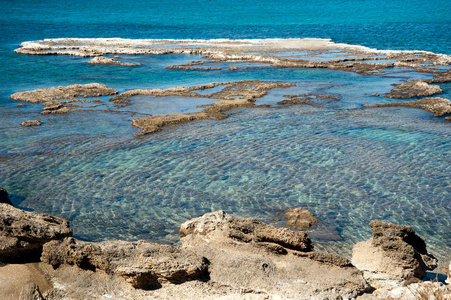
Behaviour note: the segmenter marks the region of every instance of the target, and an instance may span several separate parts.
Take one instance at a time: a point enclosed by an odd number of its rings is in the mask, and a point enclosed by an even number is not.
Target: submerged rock
[[[5,204],[0,204],[0,262],[31,261],[38,261],[42,251],[42,245],[52,240],[65,238],[72,235],[72,231],[67,220],[45,214],[37,214],[32,212],[28,212],[15,208],[11,205]]]
[[[187,251],[171,245],[161,245],[154,243],[142,241],[133,242],[121,241],[109,241],[97,243],[82,242],[72,238],[67,238],[63,240],[50,242],[44,245],[41,261],[51,264],[55,269],[64,264],[75,265],[83,269],[93,271],[102,270],[109,274],[115,274],[121,276],[135,288],[146,289],[158,289],[165,283],[181,283],[192,280],[202,280],[208,277],[208,262],[202,257],[190,251]]]
[[[310,211],[299,208],[294,208],[296,209],[289,209],[285,212],[284,217],[286,220],[286,224],[291,228],[297,230],[304,230],[308,229],[313,226],[313,225],[318,223],[318,220]]]
[[[27,120],[29,121],[24,121],[20,123],[20,125],[25,127],[32,126],[39,126],[43,123],[41,121],[37,120]]]
[[[255,219],[244,219],[234,218],[223,211],[216,211],[183,223],[180,228],[181,241],[184,248],[189,249],[207,258],[211,263],[209,267],[211,281],[241,289],[250,289],[271,295],[276,298],[284,297],[307,299],[316,298],[320,299],[327,298],[331,299],[352,298],[370,289],[360,271],[353,267],[347,259],[334,255],[313,252],[313,244],[306,233],[272,226]]]
[[[412,277],[422,279],[426,277],[426,270],[432,270],[437,267],[437,259],[427,252],[426,245],[424,239],[418,236],[410,226],[397,225],[374,220],[369,223],[374,237],[367,241],[358,243],[354,247],[352,253],[352,263],[359,269],[363,271],[366,279],[373,285],[377,287],[390,285],[395,286]]]

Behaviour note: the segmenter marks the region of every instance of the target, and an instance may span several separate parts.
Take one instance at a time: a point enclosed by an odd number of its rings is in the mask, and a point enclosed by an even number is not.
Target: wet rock
[[[34,283],[30,283],[23,286],[20,293],[19,300],[45,300],[42,295],[37,284]]]
[[[379,107],[408,107],[417,108],[434,113],[434,117],[441,117],[448,114],[451,114],[451,101],[447,99],[438,97],[431,98],[427,98],[419,99],[413,101],[403,102],[397,102],[380,104],[368,105],[364,105],[364,107],[372,108]],[[445,120],[449,118],[450,117],[446,117]]]
[[[395,98],[399,99],[406,98],[420,97],[429,96],[439,93],[443,92],[440,87],[435,85],[431,85],[426,82],[422,80],[415,80],[407,82],[400,84],[394,84],[395,88],[390,91],[390,92],[385,94],[384,97],[389,98]]]
[[[0,261],[5,262],[38,261],[41,254],[43,244],[52,240],[65,238],[72,235],[72,231],[67,220],[45,214],[38,214],[21,210],[7,204],[0,204]]]
[[[395,286],[408,279],[413,277],[421,279],[426,277],[426,270],[432,270],[437,267],[437,260],[427,252],[425,241],[415,233],[415,232],[410,226],[396,225],[375,220],[369,223],[374,237],[367,241],[358,243],[354,247],[352,253],[352,262],[356,267],[364,272],[365,277],[373,286]]]
[[[128,66],[141,66],[141,64],[137,63],[126,63],[119,61],[118,62],[119,56],[116,56],[112,58],[110,58],[102,56],[97,56],[87,62],[88,64],[97,65],[109,65]]]
[[[447,273],[447,276],[446,283],[451,285],[451,262],[450,262]]]
[[[20,123],[20,125],[25,127],[34,126],[39,126],[43,123],[41,121],[37,120],[27,120],[29,121],[24,121]]]
[[[14,106],[19,107],[23,107],[25,105],[21,104],[17,104]]]
[[[10,201],[8,193],[4,188],[0,187],[0,203],[5,203],[11,205],[12,205],[11,201]]]
[[[184,248],[189,249],[207,258],[211,262],[209,267],[211,281],[223,285],[232,286],[236,288],[259,290],[269,294],[276,298],[300,298],[304,299],[313,298],[324,299],[353,298],[369,289],[360,271],[353,267],[347,259],[338,256],[313,252],[313,245],[305,232],[293,231],[286,228],[277,228],[254,219],[244,219],[234,218],[223,211],[216,211],[183,223],[180,228],[181,241]]]
[[[227,69],[231,71],[232,71],[240,69],[239,67],[235,66],[231,66]]]
[[[284,217],[286,221],[287,226],[288,226],[293,229],[298,230],[304,230],[308,229],[318,222],[318,219],[310,212],[301,208],[296,208],[294,209],[289,209],[285,212]]]
[[[339,99],[338,97],[329,95],[324,95],[306,94],[302,94],[300,95],[284,95],[284,97],[288,99],[277,102],[280,105],[284,105],[305,104],[311,104],[315,103],[319,101],[327,102],[334,101],[338,101]]]
[[[187,251],[171,245],[163,245],[142,241],[133,242],[119,241],[109,241],[98,243],[91,243],[79,241],[72,238],[50,242],[44,245],[41,260],[50,264],[56,268],[64,264],[75,265],[82,269],[94,271],[101,270],[109,274],[120,275],[135,288],[146,289],[158,289],[165,283],[181,283],[192,280],[202,280],[208,277],[208,262],[202,257],[190,251]]]

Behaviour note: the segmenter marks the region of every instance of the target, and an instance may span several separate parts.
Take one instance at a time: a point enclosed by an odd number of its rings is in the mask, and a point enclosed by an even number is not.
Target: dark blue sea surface
[[[28,56],[12,52],[23,41],[68,37],[170,38],[174,39],[247,38],[328,38],[336,42],[362,45],[376,49],[421,50],[451,54],[451,1],[324,1],[221,1],[217,0],[177,1],[2,1],[0,49],[0,184],[11,193],[14,204],[24,209],[53,214],[70,220],[77,238],[94,241],[110,239],[144,240],[177,243],[177,228],[183,221],[220,208],[238,217],[254,217],[270,222],[292,206],[310,209],[322,222],[310,233],[319,249],[349,255],[353,244],[371,236],[368,223],[374,219],[410,225],[425,239],[430,250],[444,263],[451,260],[451,124],[424,111],[407,108],[363,109],[362,104],[392,101],[370,94],[389,92],[392,84],[415,78],[428,78],[429,74],[417,74],[407,69],[393,69],[381,76],[365,76],[353,73],[323,69],[279,69],[259,64],[235,71],[189,71],[164,69],[169,65],[185,63],[202,58],[194,55],[121,56],[122,61],[142,63],[142,67],[96,66],[85,64],[88,59],[65,56]],[[70,113],[66,115],[40,115],[41,105],[26,103],[20,108],[9,97],[12,93],[46,87],[98,82],[119,90],[159,88],[246,79],[273,80],[293,82],[297,86],[271,91],[256,104],[271,104],[271,108],[231,110],[228,120],[196,122],[177,127],[167,127],[162,132],[140,138],[132,137],[139,130],[131,126],[132,114],[126,112],[119,114],[95,111]],[[136,99],[132,107],[143,112],[192,111],[201,100],[180,98],[164,101],[144,97]],[[287,94],[300,94],[309,92],[333,95],[341,99],[336,102],[284,107],[275,104]],[[39,127],[20,127],[19,122],[37,118],[44,123]],[[451,98],[451,84],[440,84],[444,91],[443,97]]]

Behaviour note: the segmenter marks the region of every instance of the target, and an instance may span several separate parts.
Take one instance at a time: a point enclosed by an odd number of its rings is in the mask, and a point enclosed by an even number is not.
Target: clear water
[[[268,222],[289,207],[302,207],[310,210],[323,222],[311,233],[319,249],[349,255],[353,244],[370,237],[368,222],[375,219],[410,225],[425,238],[430,249],[444,263],[451,259],[451,194],[450,160],[451,140],[451,125],[425,111],[405,108],[362,109],[362,104],[390,101],[370,94],[389,92],[392,83],[431,76],[404,69],[394,69],[367,76],[338,71],[307,69],[276,69],[263,65],[232,64],[247,68],[228,72],[226,63],[219,71],[189,71],[164,69],[168,65],[185,63],[203,58],[189,55],[137,56],[120,56],[121,61],[142,63],[141,67],[95,66],[86,64],[87,59],[56,56],[26,56],[14,54],[13,50],[23,41],[63,37],[185,38],[266,38],[313,37],[383,49],[424,50],[451,54],[451,21],[449,1],[382,1],[268,1],[251,2],[241,1],[122,1],[3,1],[2,5],[0,47],[0,184],[11,192],[14,204],[25,209],[53,214],[70,219],[77,238],[95,241],[120,238],[129,240],[142,239],[176,243],[178,224],[209,211],[223,209],[238,217],[255,217]],[[115,114],[99,111],[76,112],[66,115],[39,115],[41,105],[25,103],[20,109],[7,97],[15,92],[76,83],[100,82],[121,91],[138,88],[161,88],[245,79],[293,81],[296,87],[271,91],[256,104],[271,104],[271,108],[231,110],[228,120],[195,122],[179,127],[169,127],[156,134],[139,138],[131,137],[138,130],[130,125],[135,116],[126,109]],[[304,94],[309,92],[338,96],[341,100],[313,105],[281,106],[275,104],[287,94]],[[193,109],[195,102],[186,103],[180,99],[167,106],[163,97],[156,107],[163,110]],[[131,108],[152,114],[156,111],[145,98],[137,98]],[[30,119],[43,120],[42,127],[19,127],[19,122]],[[441,84],[444,97],[451,97],[450,84]]]

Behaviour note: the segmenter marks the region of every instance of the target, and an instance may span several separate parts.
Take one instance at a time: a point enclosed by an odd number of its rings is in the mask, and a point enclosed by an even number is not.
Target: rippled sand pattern
[[[13,201],[19,206],[53,214],[70,219],[78,238],[96,241],[110,239],[147,239],[176,243],[178,226],[181,222],[213,210],[223,209],[239,217],[255,217],[269,222],[287,208],[302,207],[311,210],[323,223],[312,233],[319,248],[348,255],[353,244],[370,236],[368,221],[375,219],[410,225],[423,236],[434,254],[441,259],[450,259],[451,236],[450,171],[451,127],[440,120],[431,119],[429,113],[406,108],[396,108],[404,116],[394,119],[392,112],[395,108],[367,110],[359,109],[334,110],[323,107],[294,106],[274,109],[239,109],[231,111],[232,117],[219,122],[211,121],[194,122],[181,127],[167,128],[160,133],[138,139],[125,135],[92,137],[81,135],[42,139],[39,143],[24,149],[22,154],[3,155],[0,159],[0,178],[7,188],[14,190]]]

